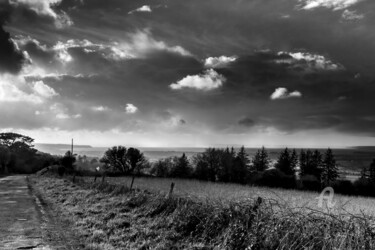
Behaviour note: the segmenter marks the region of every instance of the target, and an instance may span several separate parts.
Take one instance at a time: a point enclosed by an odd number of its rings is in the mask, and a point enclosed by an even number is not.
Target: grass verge
[[[167,197],[163,195],[141,190],[131,191],[125,187],[118,185],[82,182],[74,184],[69,180],[50,177],[34,177],[29,180],[46,200],[60,210],[61,216],[71,222],[71,226],[82,240],[87,249],[267,249],[375,249],[375,228],[370,217],[353,215],[335,215],[313,210],[303,211],[292,209],[274,200],[258,198],[251,200],[224,202],[214,199],[205,201],[186,197]]]

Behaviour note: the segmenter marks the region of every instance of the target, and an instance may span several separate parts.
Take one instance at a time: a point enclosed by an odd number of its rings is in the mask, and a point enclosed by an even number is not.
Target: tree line
[[[49,154],[40,152],[35,149],[33,144],[34,140],[30,137],[15,133],[0,133],[0,174],[19,173],[33,173],[43,168],[56,163],[58,161],[57,158]]]
[[[202,152],[192,157],[190,162],[184,153],[181,157],[172,157],[160,160],[154,163],[150,171],[151,174],[160,177],[192,178],[209,181],[220,182],[230,182],[244,184],[255,184],[271,186],[289,187],[293,188],[297,186],[297,180],[302,180],[308,189],[318,189],[325,186],[329,186],[337,180],[338,176],[338,168],[333,153],[331,149],[327,149],[324,155],[317,150],[301,150],[299,154],[294,150],[286,148],[280,153],[274,166],[271,166],[271,160],[266,149],[262,146],[251,159],[243,146],[237,151],[232,148],[221,149],[213,148],[209,148]]]

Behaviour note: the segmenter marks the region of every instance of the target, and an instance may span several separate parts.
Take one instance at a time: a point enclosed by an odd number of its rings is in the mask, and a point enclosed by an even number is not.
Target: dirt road
[[[31,192],[27,184],[26,176],[17,175],[0,178],[0,250],[23,249],[53,249],[43,242],[43,211],[42,206],[38,205],[38,200]]]

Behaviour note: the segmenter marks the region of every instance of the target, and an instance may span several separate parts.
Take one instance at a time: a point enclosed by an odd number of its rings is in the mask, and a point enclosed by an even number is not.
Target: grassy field
[[[328,209],[327,206],[319,207],[317,197],[321,194],[314,192],[261,187],[254,187],[243,185],[234,184],[216,183],[193,180],[158,178],[136,178],[132,187],[143,190],[147,190],[160,193],[164,195],[168,193],[172,182],[175,182],[174,194],[184,197],[199,198],[200,200],[233,201],[251,200],[255,198],[260,197],[276,201],[292,209],[311,209],[338,214],[365,214],[375,216],[375,199],[373,198],[350,196],[335,194],[333,200],[335,205],[332,209]],[[131,181],[131,177],[107,177],[106,181],[112,184],[130,186]],[[93,177],[85,177],[86,181],[93,182]]]
[[[61,217],[65,218],[80,238],[86,249],[102,250],[126,249],[260,249],[375,249],[375,231],[373,219],[364,215],[359,216],[349,215],[344,216],[310,209],[305,211],[290,209],[288,205],[266,197],[251,199],[251,195],[269,195],[273,192],[279,195],[286,194],[279,190],[254,189],[255,193],[241,193],[247,187],[174,180],[176,184],[176,196],[166,197],[164,188],[168,188],[171,180],[149,179],[136,179],[136,186],[141,187],[142,183],[147,189],[155,191],[138,190],[132,191],[121,185],[97,182],[93,184],[92,179],[78,179],[76,183],[71,183],[71,178],[65,179],[50,177],[34,177],[29,179],[32,186],[49,205],[60,211]],[[107,179],[112,183],[119,182],[129,184],[130,179]],[[201,196],[204,191],[216,191],[216,196]],[[294,192],[286,191],[292,197]]]

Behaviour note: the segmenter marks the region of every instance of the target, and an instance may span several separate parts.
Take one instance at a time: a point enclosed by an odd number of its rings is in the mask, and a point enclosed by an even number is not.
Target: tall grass
[[[318,197],[320,194],[316,192],[263,187],[250,186],[228,183],[217,183],[195,180],[167,178],[151,178],[143,177],[135,179],[134,188],[165,194],[169,191],[170,185],[173,181],[175,184],[174,194],[185,197],[197,198],[203,200],[218,200],[223,202],[232,201],[241,201],[261,197],[272,200],[275,200],[287,207],[295,209],[313,209],[338,214],[354,214],[359,215],[363,214],[375,216],[375,199],[367,197],[349,196],[345,195],[335,194],[333,201],[335,204],[334,208],[329,209],[325,206],[321,207],[318,206]],[[111,184],[130,186],[131,181],[131,177],[107,177],[106,181]],[[93,181],[93,177],[84,177],[87,182]]]
[[[82,180],[77,185],[63,179],[38,177],[33,179],[33,183],[40,192],[63,211],[63,214],[75,222],[75,227],[83,238],[89,249],[375,249],[375,231],[372,218],[365,215],[337,214],[329,213],[309,208],[304,210],[292,209],[286,204],[272,198],[256,197],[250,197],[236,200],[206,199],[178,195],[181,191],[177,191],[177,195],[170,197],[161,192],[152,192],[141,190],[132,191],[122,185],[106,183],[95,183]],[[183,184],[175,180],[177,186]],[[150,179],[145,180],[151,185]],[[139,186],[140,179],[136,180]]]

